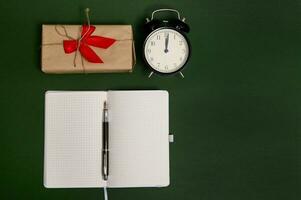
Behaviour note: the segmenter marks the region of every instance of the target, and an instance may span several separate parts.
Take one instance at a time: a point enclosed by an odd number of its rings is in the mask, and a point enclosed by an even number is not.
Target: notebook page
[[[45,96],[45,134],[44,179],[44,185],[49,188],[92,187],[99,187],[103,186],[101,166],[102,166],[102,133],[103,103],[106,98],[106,92],[70,92],[48,91]]]
[[[108,91],[109,117],[110,122],[109,126],[110,130],[109,140],[110,158],[109,162],[110,172],[108,183],[108,187],[157,187],[169,185],[169,147],[168,136],[169,132],[168,99],[168,93],[165,91]]]

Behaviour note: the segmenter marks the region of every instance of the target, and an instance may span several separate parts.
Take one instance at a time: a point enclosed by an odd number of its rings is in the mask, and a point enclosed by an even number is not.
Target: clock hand
[[[165,48],[164,52],[167,53],[168,51],[169,38],[169,34],[168,33],[165,39]]]

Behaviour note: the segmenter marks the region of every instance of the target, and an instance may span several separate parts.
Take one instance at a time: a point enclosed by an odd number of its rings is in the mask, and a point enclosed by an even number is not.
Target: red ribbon
[[[95,26],[91,26],[83,25],[82,28],[81,39],[79,40],[64,40],[63,43],[64,50],[66,54],[72,53],[76,51],[77,51],[77,48],[81,54],[88,62],[97,63],[103,63],[102,59],[88,46],[90,45],[95,47],[107,49],[109,47],[116,41],[115,39],[99,36],[91,36],[91,34],[96,30]]]

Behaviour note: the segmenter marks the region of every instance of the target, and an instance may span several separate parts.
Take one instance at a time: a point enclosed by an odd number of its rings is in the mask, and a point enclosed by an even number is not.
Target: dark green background
[[[272,200],[279,199],[295,200],[301,198],[300,187],[301,101],[301,0],[159,0],[106,0],[51,0],[47,1],[37,0],[1,0],[0,5],[0,68],[0,88],[1,92],[0,105],[1,118],[0,131],[0,199],[68,199],[73,200],[102,199],[103,195],[101,189],[44,189],[43,184],[43,149],[44,91],[49,90],[96,90],[119,89],[167,89],[170,94],[170,129],[175,135],[175,142],[171,147],[171,186],[166,188],[114,189],[109,190],[110,199],[134,199],[181,200],[185,199],[218,200]],[[91,21],[96,24],[132,24],[134,28],[138,60],[134,72],[130,74],[50,75],[43,74],[40,69],[41,24],[46,23],[80,24],[84,19],[83,8],[91,7]],[[143,20],[154,8],[170,7],[179,9],[186,18],[191,27],[190,39],[192,44],[193,54],[184,72],[186,77],[182,80],[179,76],[147,78],[148,71],[141,59],[141,48],[143,40]]]

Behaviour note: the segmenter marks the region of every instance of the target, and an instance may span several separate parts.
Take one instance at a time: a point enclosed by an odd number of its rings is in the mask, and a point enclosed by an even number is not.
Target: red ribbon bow
[[[79,40],[64,40],[63,43],[64,50],[66,54],[68,54],[77,51],[78,48],[80,50],[79,51],[84,58],[89,62],[96,63],[103,63],[102,59],[88,46],[90,45],[95,47],[107,49],[109,47],[116,41],[115,39],[99,36],[91,36],[91,34],[96,30],[95,26],[91,26],[83,25],[82,28],[81,39]]]

